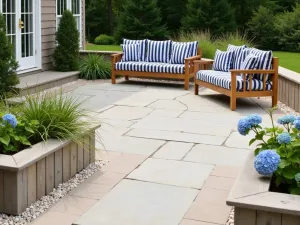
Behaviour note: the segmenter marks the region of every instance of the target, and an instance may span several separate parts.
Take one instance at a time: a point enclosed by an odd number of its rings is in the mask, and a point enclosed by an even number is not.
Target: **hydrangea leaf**
[[[249,141],[249,146],[250,146],[257,140],[254,138]]]
[[[291,163],[288,161],[284,159],[283,159],[280,161],[279,168],[283,168],[282,169],[290,165]]]
[[[1,137],[0,138],[0,142],[1,142],[7,146],[9,145],[10,141],[10,136],[7,134],[6,134]]]
[[[283,169],[283,176],[288,179],[293,180],[295,176],[298,172],[296,169],[289,167],[287,167]]]
[[[295,187],[297,188],[292,188],[290,191],[290,193],[296,195],[300,195],[300,187]]]

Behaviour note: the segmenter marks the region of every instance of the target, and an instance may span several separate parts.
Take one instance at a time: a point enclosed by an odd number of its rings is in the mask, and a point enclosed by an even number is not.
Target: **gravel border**
[[[37,218],[49,209],[53,205],[63,198],[69,192],[83,182],[93,174],[101,169],[104,165],[108,163],[107,161],[96,161],[95,163],[91,163],[88,167],[84,169],[73,177],[68,181],[59,185],[57,188],[53,189],[51,193],[47,195],[42,197],[41,199],[34,203],[24,211],[21,215],[15,216],[9,216],[5,214],[0,214],[0,225],[24,225],[32,221]]]

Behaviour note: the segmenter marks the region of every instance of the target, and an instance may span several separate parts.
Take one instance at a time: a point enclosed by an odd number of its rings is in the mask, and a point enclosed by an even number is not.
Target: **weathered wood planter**
[[[21,213],[29,206],[43,196],[48,194],[61,183],[65,182],[90,164],[95,161],[95,153],[94,149],[95,143],[95,134],[84,137],[84,145],[82,146],[70,141],[50,140],[35,145],[30,148],[20,152],[12,156],[4,155],[0,155],[0,213],[3,213],[17,215]]]
[[[244,168],[237,180],[231,192],[227,201],[227,205],[233,206],[235,207],[234,218],[234,224],[237,225],[300,225],[300,196],[280,193],[269,192],[271,180],[270,178],[263,178],[259,175],[257,173],[254,168],[254,156],[252,151],[247,160]]]

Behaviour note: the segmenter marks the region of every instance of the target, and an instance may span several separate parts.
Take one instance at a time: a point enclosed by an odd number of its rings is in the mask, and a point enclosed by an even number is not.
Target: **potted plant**
[[[0,112],[0,213],[17,215],[22,212],[29,206],[43,196],[48,194],[61,183],[65,182],[90,164],[95,161],[95,129],[99,127],[95,122],[92,123],[86,111],[82,109],[80,102],[70,95],[66,95],[48,92],[44,92],[26,98],[23,104],[12,107],[8,107],[3,103],[1,103]]]
[[[300,118],[293,115],[287,115],[278,119],[277,123],[274,122],[273,115],[275,108],[269,110],[269,114],[272,122],[272,128],[261,128],[262,118],[258,115],[251,115],[238,121],[238,130],[241,135],[248,135],[251,131],[255,133],[255,137],[251,139],[249,145],[257,143],[254,152],[251,152],[240,175],[237,179],[227,201],[227,205],[235,206],[235,225],[241,225],[246,223],[250,225],[262,224],[275,225],[287,225],[300,224]]]

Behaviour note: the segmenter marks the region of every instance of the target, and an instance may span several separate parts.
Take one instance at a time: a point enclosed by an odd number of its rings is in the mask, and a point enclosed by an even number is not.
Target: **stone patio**
[[[236,131],[236,124],[239,119],[247,114],[254,113],[260,114],[268,125],[266,109],[272,105],[268,101],[257,99],[238,99],[237,112],[229,111],[229,98],[203,89],[199,90],[200,96],[194,96],[192,91],[183,91],[181,87],[174,84],[153,85],[143,82],[135,83],[125,82],[114,85],[96,82],[86,84],[73,90],[73,94],[84,100],[83,107],[97,112],[96,117],[104,122],[98,131],[103,141],[95,144],[98,149],[97,158],[110,161],[102,170],[96,173],[85,182],[71,192],[47,212],[33,222],[32,225],[121,225],[224,225],[228,218],[231,208],[226,206],[225,202],[230,190],[249,151],[248,143],[249,137],[242,137]],[[283,113],[279,112],[274,117],[279,117]]]

